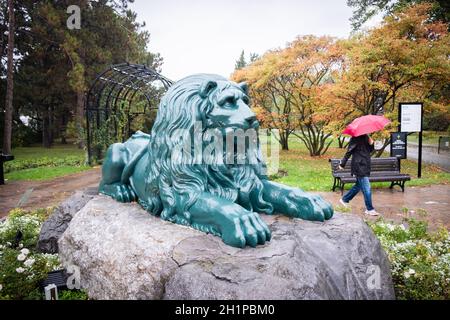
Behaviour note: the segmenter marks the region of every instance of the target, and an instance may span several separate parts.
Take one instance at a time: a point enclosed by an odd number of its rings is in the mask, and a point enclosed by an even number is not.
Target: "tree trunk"
[[[9,24],[8,34],[7,75],[7,87],[5,103],[4,131],[3,140],[3,153],[7,154],[11,153],[12,121],[13,109],[13,89],[14,85],[13,78],[14,71],[13,68],[13,64],[14,38],[15,28],[14,5],[13,0],[8,0]]]
[[[67,126],[67,119],[66,115],[63,114],[61,117],[60,130],[61,144],[67,144],[66,134]]]
[[[382,147],[380,148],[382,149],[376,150],[375,150],[373,154],[377,158],[381,157],[385,150],[387,146],[391,143],[390,138],[389,138],[385,140]]]
[[[42,127],[42,143],[44,148],[50,148],[51,146],[51,132],[50,119],[49,115],[50,115],[49,107],[47,107],[45,111],[43,116]]]
[[[328,141],[326,140],[332,136],[326,133],[316,126],[309,125],[305,125],[302,129],[302,133],[298,134],[294,133],[294,135],[298,137],[303,143],[308,150],[311,157],[321,156],[327,152],[333,140]]]
[[[81,87],[77,86],[76,95],[76,112],[75,116],[77,132],[78,136],[78,148],[83,149],[85,145],[84,119],[85,98],[84,85]],[[81,65],[85,65],[85,52],[83,46],[81,46],[78,53]],[[86,75],[84,72],[83,77],[85,80]]]
[[[283,139],[285,140],[283,140],[281,146],[282,144],[282,150],[289,151],[289,148],[287,140]]]
[[[78,90],[76,96],[77,96],[76,107],[76,125],[78,137],[78,146],[80,149],[84,148],[84,138],[85,140],[83,127],[84,111],[84,92],[80,90]]]
[[[339,136],[338,139],[338,145],[340,149],[346,148],[348,145],[348,140],[346,143],[345,138],[345,136]]]
[[[50,147],[52,146],[54,142],[55,130],[54,115],[53,111],[54,109],[52,105],[51,105],[49,109],[48,117],[48,121],[49,127],[48,125]]]
[[[282,147],[282,150],[286,150],[287,151],[289,150],[288,143],[289,134],[287,130],[280,130],[280,143]]]

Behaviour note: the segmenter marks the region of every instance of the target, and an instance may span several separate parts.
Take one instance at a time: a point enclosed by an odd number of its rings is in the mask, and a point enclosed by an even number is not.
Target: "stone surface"
[[[38,242],[38,250],[47,253],[58,253],[58,240],[67,228],[74,215],[80,210],[98,193],[96,188],[89,188],[82,191],[78,191],[59,205],[48,219],[42,225]]]
[[[240,249],[226,246],[219,238],[151,216],[136,204],[122,204],[104,196],[96,196],[76,215],[59,241],[60,257],[65,265],[77,265],[80,269],[81,285],[93,299],[394,299],[394,294],[388,260],[374,234],[359,217],[337,213],[333,219],[324,223],[319,223],[281,217],[262,215],[272,231],[272,240],[262,247]]]

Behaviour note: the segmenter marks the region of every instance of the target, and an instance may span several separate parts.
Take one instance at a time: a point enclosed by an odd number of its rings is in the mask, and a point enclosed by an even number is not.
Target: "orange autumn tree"
[[[249,85],[252,107],[256,114],[261,125],[266,128],[279,130],[279,135],[274,137],[280,142],[283,150],[288,150],[288,140],[290,135],[298,126],[297,116],[294,114],[292,98],[280,94],[282,86],[285,86],[285,79],[282,79],[279,72],[283,64],[283,55],[282,50],[277,50],[268,52],[255,62],[245,68],[238,70],[232,75],[232,79],[238,82],[246,81]]]
[[[393,121],[393,126],[378,135],[378,138],[384,138],[384,147],[377,153],[378,157],[389,143],[387,130],[392,130],[397,123],[398,102],[419,101],[425,102],[425,112],[432,112],[436,111],[445,113],[448,97],[444,93],[450,79],[450,67],[449,60],[450,40],[446,24],[438,21],[431,21],[429,14],[432,7],[428,4],[420,4],[395,13],[385,18],[381,26],[371,30],[366,34],[361,34],[348,41],[341,41],[339,45],[346,50],[348,68],[334,85],[328,86],[323,93],[320,114],[329,119],[327,129],[333,130],[336,134],[340,132],[348,121],[355,117],[363,115],[382,113]]]
[[[278,129],[280,134],[276,137],[284,150],[289,150],[288,139],[292,134],[298,137],[308,149],[311,156],[319,156],[326,152],[331,142],[328,138],[332,135],[324,129],[326,124],[323,117],[315,113],[318,108],[316,96],[320,94],[322,87],[331,82],[335,71],[339,69],[343,59],[342,53],[334,44],[335,40],[330,37],[303,36],[288,44],[287,48],[268,52],[261,58],[245,68],[236,71],[231,77],[236,81],[245,81],[249,84],[253,107],[262,125],[271,129]]]

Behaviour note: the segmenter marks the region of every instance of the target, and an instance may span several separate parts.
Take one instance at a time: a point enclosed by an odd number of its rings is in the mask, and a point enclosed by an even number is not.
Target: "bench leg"
[[[402,190],[403,193],[404,191],[405,185],[405,181],[393,181],[395,182],[391,182],[391,184],[390,189],[391,189],[396,185],[398,185]]]
[[[345,194],[344,193],[344,188],[345,184],[341,182],[341,195]]]
[[[334,192],[336,188],[336,183],[337,179],[335,177],[334,180],[332,188],[333,193]]]

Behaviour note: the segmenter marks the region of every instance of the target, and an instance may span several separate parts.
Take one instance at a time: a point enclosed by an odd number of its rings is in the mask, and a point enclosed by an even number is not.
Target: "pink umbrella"
[[[347,134],[351,136],[355,137],[371,133],[382,130],[385,126],[392,122],[383,116],[370,115],[366,115],[355,119],[342,131],[343,134]]]

